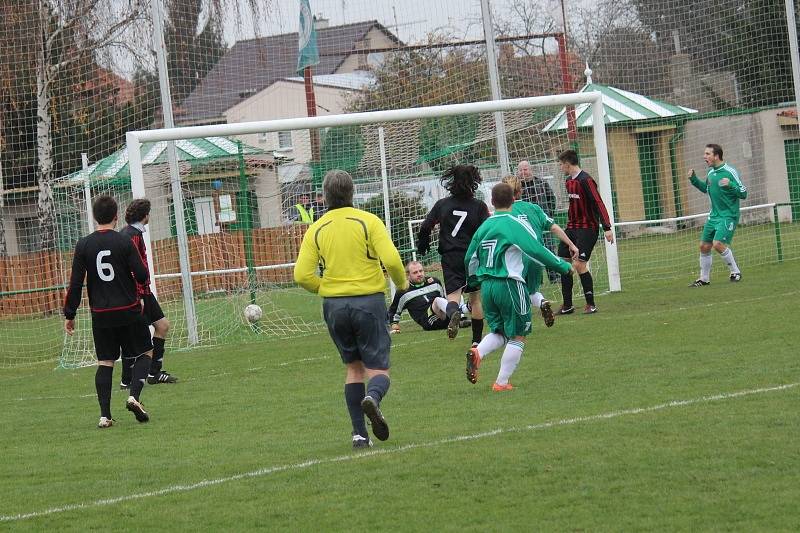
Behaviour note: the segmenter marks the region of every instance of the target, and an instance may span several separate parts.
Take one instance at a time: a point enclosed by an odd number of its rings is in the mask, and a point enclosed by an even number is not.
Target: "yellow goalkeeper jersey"
[[[405,288],[408,284],[400,255],[390,238],[383,222],[373,214],[351,207],[330,210],[308,228],[304,236],[294,269],[294,281],[307,290],[325,297],[358,296],[384,292],[386,284],[382,264],[398,287]]]

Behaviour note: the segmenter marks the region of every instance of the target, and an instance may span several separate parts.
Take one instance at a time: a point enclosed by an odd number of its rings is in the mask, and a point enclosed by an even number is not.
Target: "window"
[[[290,131],[282,131],[278,133],[278,148],[282,150],[287,150],[292,149],[292,137]]]

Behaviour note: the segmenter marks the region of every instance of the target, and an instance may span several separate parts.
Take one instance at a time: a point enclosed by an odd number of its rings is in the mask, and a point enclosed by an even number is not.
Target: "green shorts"
[[[731,218],[709,218],[703,228],[701,236],[701,242],[709,242],[718,241],[727,244],[731,244],[738,221]]]
[[[518,336],[527,336],[531,330],[531,314],[529,292],[524,283],[511,279],[495,279],[491,278],[483,281],[481,285],[481,297],[485,319],[491,332],[502,334],[509,339]]]
[[[543,269],[539,264],[531,263],[527,265],[526,282],[529,294],[533,294],[539,291],[542,281]]]

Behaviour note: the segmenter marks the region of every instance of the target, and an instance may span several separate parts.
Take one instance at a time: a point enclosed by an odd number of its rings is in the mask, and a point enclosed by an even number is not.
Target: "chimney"
[[[316,30],[325,29],[329,27],[329,19],[323,17],[322,14],[319,14],[314,17],[314,26]]]

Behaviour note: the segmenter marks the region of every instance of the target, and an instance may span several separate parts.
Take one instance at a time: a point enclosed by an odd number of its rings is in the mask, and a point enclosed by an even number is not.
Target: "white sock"
[[[460,305],[460,310],[463,316],[464,315],[470,314],[470,311],[468,306],[466,303],[462,302]]]
[[[532,308],[536,309],[540,309],[541,307],[542,302],[544,301],[544,297],[542,293],[538,292],[535,293],[530,295],[530,299],[532,307]]]
[[[740,271],[735,260],[732,250],[730,248],[726,248],[725,252],[721,254],[721,257],[728,267],[731,273],[734,274],[740,273]]]
[[[712,266],[712,257],[710,253],[704,253],[700,252],[700,278],[702,281],[709,282],[710,280],[710,274]]]
[[[434,312],[438,311],[443,314],[445,314],[448,301],[444,298],[440,297],[435,297],[432,304],[432,308]]]
[[[482,339],[477,348],[481,359],[485,358],[490,353],[501,347],[506,342],[506,338],[504,336],[497,333],[489,333]]]
[[[517,366],[521,358],[524,347],[524,343],[516,340],[512,340],[507,343],[501,360],[501,364],[496,383],[500,385],[506,385]]]

